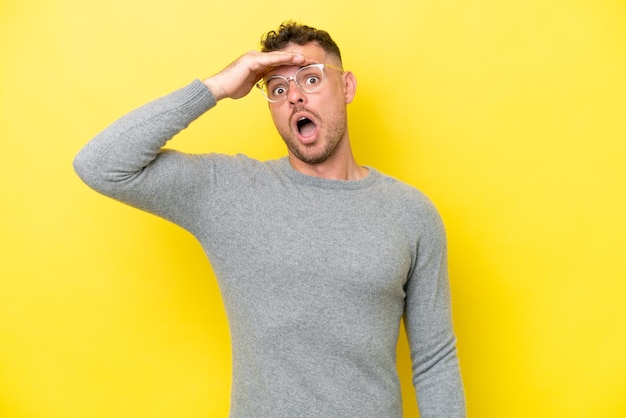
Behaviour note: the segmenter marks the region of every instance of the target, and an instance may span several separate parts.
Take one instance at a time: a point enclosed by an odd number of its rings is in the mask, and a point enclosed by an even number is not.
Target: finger
[[[273,51],[271,52],[263,53],[258,57],[259,63],[262,67],[275,67],[287,65],[305,65],[311,60],[301,54],[287,51]]]
[[[269,56],[264,56],[261,60],[261,62],[257,61],[260,65],[254,72],[256,76],[257,80],[264,77],[269,73],[279,67],[288,66],[296,66],[300,67],[308,65],[314,62],[314,61],[300,54],[292,53],[290,52],[278,51]],[[263,53],[267,55],[271,53]]]

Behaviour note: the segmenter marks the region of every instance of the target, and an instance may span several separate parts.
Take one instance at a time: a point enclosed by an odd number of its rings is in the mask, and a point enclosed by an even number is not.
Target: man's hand
[[[264,52],[250,51],[239,58],[223,70],[213,76],[203,80],[204,84],[208,87],[218,101],[227,97],[234,99],[238,99],[247,95],[257,82],[273,67],[289,65],[300,66],[308,64],[308,59],[301,55],[283,51]]]

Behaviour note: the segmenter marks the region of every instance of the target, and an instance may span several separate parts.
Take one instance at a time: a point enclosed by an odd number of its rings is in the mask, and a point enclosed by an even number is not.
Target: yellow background
[[[626,220],[626,102],[626,5],[624,1],[390,0],[376,4],[361,1],[257,2],[110,0],[102,3],[76,0],[3,0],[0,4],[0,237],[0,418],[139,417],[226,417],[231,373],[228,328],[217,286],[199,245],[182,229],[91,192],[72,172],[72,158],[81,146],[112,120],[147,101],[219,70],[244,51],[257,48],[260,35],[289,17],[328,30],[342,48],[345,64],[359,79],[358,94],[349,111],[352,138],[359,163],[372,165],[425,191],[440,209],[448,230],[454,317],[470,418],[617,418],[626,416]],[[186,151],[244,152],[261,160],[284,155],[283,146],[275,133],[263,99],[256,92],[240,101],[222,102],[171,144]],[[406,417],[417,417],[410,380],[405,337],[398,348]]]

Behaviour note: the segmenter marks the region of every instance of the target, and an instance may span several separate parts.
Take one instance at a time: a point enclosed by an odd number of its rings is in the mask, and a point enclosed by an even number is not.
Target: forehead
[[[285,51],[300,54],[308,58],[313,59],[325,59],[327,54],[325,50],[316,42],[310,42],[306,44],[302,45],[295,44],[290,42],[280,51]]]

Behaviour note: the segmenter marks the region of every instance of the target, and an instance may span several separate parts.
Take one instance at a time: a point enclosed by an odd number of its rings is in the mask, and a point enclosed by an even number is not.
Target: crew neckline
[[[293,181],[297,183],[309,186],[331,189],[338,189],[351,190],[364,188],[369,186],[375,182],[380,177],[380,173],[374,168],[367,166],[363,166],[368,169],[368,173],[364,178],[356,180],[344,180],[328,179],[304,174],[293,168],[289,162],[288,157],[284,157],[275,161],[281,172]]]

